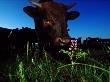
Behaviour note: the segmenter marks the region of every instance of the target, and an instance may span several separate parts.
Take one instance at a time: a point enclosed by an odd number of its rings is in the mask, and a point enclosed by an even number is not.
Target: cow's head
[[[40,28],[42,28],[44,34],[45,36],[45,34],[49,36],[49,37],[55,46],[56,45],[65,45],[69,43],[70,42],[70,38],[68,34],[67,27],[67,20],[70,20],[75,18],[79,16],[79,12],[73,12],[75,11],[67,12],[67,10],[76,4],[69,5],[71,6],[66,6],[63,4],[50,1],[40,3],[31,1],[32,4],[38,7],[35,7],[37,8],[31,7],[29,6],[24,8],[24,11],[29,15],[34,18],[36,24],[37,21],[37,25],[36,26]]]

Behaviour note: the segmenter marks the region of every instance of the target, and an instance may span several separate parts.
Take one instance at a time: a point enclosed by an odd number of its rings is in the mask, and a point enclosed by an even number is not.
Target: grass
[[[21,58],[21,56],[17,56],[15,64],[11,65],[8,65],[7,73],[7,77],[10,82],[110,82],[110,66],[108,67],[107,67],[100,62],[95,59],[90,57],[91,54],[89,52],[85,52],[81,49],[71,50],[73,51],[67,51],[62,49],[58,52],[60,53],[63,53],[64,55],[68,55],[70,59],[71,63],[70,64],[66,64],[59,62],[56,61],[51,58],[49,54],[48,54],[44,49],[43,54],[44,52],[43,57],[42,59],[37,59],[33,56],[31,48],[27,45],[27,49],[26,54],[25,52]]]

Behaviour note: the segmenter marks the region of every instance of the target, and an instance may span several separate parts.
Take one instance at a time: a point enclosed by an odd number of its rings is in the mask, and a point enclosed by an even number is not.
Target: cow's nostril
[[[60,43],[58,42],[62,42],[62,40],[59,36],[58,38],[56,38],[55,42]]]
[[[64,41],[60,38],[59,37],[58,42],[62,43]]]

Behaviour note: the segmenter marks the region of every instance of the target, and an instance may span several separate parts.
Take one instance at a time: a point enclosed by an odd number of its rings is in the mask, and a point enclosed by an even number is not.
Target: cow
[[[41,47],[43,46],[45,48],[50,47],[56,49],[60,47],[63,47],[69,44],[70,42],[70,38],[71,38],[68,33],[67,27],[67,22],[68,20],[72,20],[78,17],[81,14],[77,11],[72,11],[68,12],[67,10],[68,10],[76,5],[76,3],[74,3],[70,5],[68,5],[68,6],[61,3],[58,3],[51,0],[42,0],[38,2],[35,2],[31,0],[29,0],[30,3],[36,7],[31,6],[27,6],[23,8],[24,12],[26,13],[34,19],[35,25],[35,29],[37,34],[39,38],[39,43]]]

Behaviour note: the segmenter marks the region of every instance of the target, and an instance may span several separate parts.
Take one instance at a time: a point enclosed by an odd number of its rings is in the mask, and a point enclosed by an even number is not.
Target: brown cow
[[[38,36],[40,40],[39,42],[40,46],[50,45],[56,47],[63,46],[67,45],[70,41],[70,37],[67,30],[67,20],[71,20],[77,18],[79,16],[79,12],[75,11],[67,12],[67,10],[68,10],[74,6],[76,5],[76,3],[70,4],[72,5],[67,6],[61,3],[54,2],[51,0],[47,0],[45,1],[43,0],[39,2],[35,2],[31,0],[30,0],[30,4],[31,2],[32,4],[37,7],[34,7],[30,6],[24,7],[24,12],[25,12],[30,16],[33,18],[34,18],[35,24],[35,28],[37,31]]]

